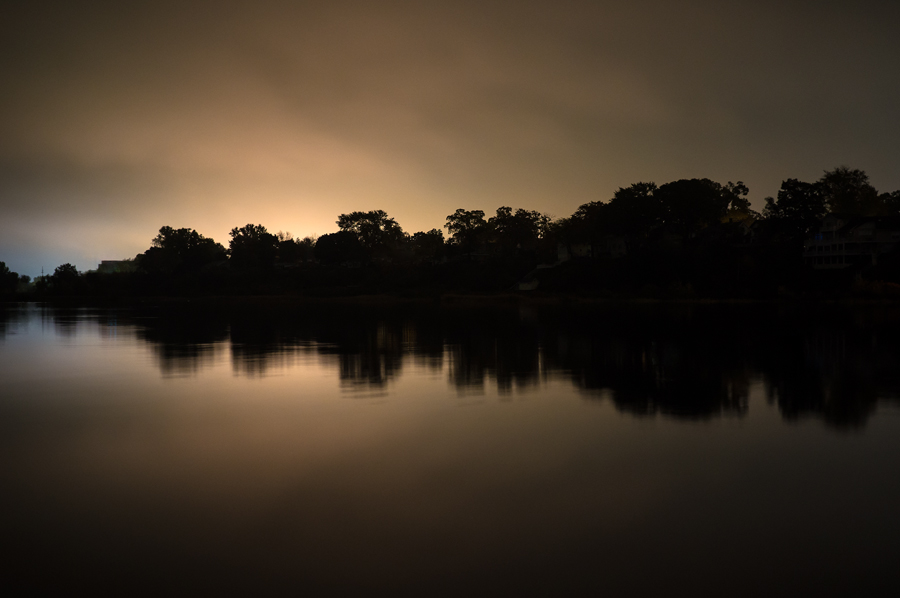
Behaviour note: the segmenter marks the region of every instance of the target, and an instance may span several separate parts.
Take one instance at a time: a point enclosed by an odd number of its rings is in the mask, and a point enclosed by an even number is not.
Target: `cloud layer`
[[[144,250],[160,225],[189,226],[226,243],[229,228],[251,222],[299,234],[331,232],[338,213],[359,209],[385,209],[409,232],[437,227],[458,207],[491,211],[504,204],[566,216],[583,202],[609,198],[616,188],[641,180],[661,182],[692,176],[746,181],[757,206],[787,177],[814,179],[839,163],[866,169],[880,190],[900,188],[900,139],[898,51],[893,29],[900,12],[895,3],[723,2],[457,2],[436,8],[417,3],[177,2],[96,3],[32,2],[14,9],[2,24],[0,112],[0,258],[23,273],[73,260],[82,268]]]

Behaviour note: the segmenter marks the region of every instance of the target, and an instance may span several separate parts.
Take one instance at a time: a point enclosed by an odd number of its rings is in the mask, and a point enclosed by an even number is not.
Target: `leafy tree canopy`
[[[680,231],[686,236],[691,236],[704,227],[720,222],[733,204],[748,205],[742,196],[746,194],[746,187],[741,182],[724,186],[708,179],[683,179],[660,186],[653,194],[659,198],[663,206],[665,222]]]
[[[349,232],[355,234],[362,247],[368,251],[379,250],[387,250],[395,248],[405,241],[407,236],[394,219],[389,217],[382,209],[366,212],[357,211],[346,214],[342,214],[338,216],[337,224],[341,231]]]
[[[233,228],[230,232],[231,238],[229,244],[230,259],[233,265],[240,268],[268,268],[273,266],[278,252],[278,240],[276,236],[268,232],[264,226],[248,224],[243,227]]]
[[[827,211],[826,199],[821,185],[817,183],[809,183],[793,179],[788,179],[782,182],[776,199],[769,197],[765,198],[766,205],[763,211],[763,215],[766,219],[782,221],[796,233],[805,236],[814,227]]]
[[[443,232],[439,229],[432,229],[427,232],[417,232],[411,237],[410,242],[413,252],[415,258],[421,260],[433,260],[439,258],[443,254],[444,248],[444,239]]]
[[[0,261],[0,293],[11,293],[15,291],[19,281],[19,275],[15,272],[11,271],[5,263],[5,262]]]
[[[583,204],[561,228],[570,240],[595,241],[606,235],[625,235],[630,245],[639,244],[657,227],[667,225],[689,236],[704,227],[720,222],[729,210],[749,211],[749,202],[746,198],[749,190],[743,182],[721,184],[708,179],[682,179],[658,187],[654,182],[638,182],[626,188],[619,188],[608,203],[596,201]]]
[[[830,212],[850,216],[876,216],[885,215],[884,204],[879,200],[878,192],[869,182],[868,175],[862,170],[840,166],[830,171],[826,171],[818,182],[825,200]]]
[[[151,248],[137,257],[138,266],[145,271],[171,273],[186,270],[195,270],[207,264],[226,259],[226,251],[222,245],[190,228],[175,229],[169,226],[163,226],[156,237],[151,242]]]
[[[56,267],[54,272],[50,277],[50,288],[54,293],[63,294],[73,294],[83,290],[83,281],[80,273],[75,266],[70,263],[66,263]]]
[[[532,250],[547,231],[549,227],[550,218],[536,211],[517,209],[514,213],[511,207],[504,206],[497,209],[496,215],[487,220],[491,235],[501,248],[507,251],[526,250]]]
[[[879,199],[882,205],[885,214],[891,216],[896,216],[900,215],[900,189],[889,193],[884,193],[879,196]]]
[[[75,279],[80,276],[80,274],[76,267],[70,263],[65,263],[55,268],[54,274],[51,276],[58,281]]]
[[[446,218],[446,227],[450,236],[450,242],[470,252],[475,250],[481,242],[487,227],[487,222],[485,218],[485,213],[481,210],[465,210],[460,208]]]
[[[364,250],[356,234],[349,231],[340,231],[320,236],[315,243],[314,252],[315,258],[324,264],[335,264],[360,261],[363,257]]]
[[[609,203],[602,223],[595,223],[593,228],[608,233],[616,233],[631,236],[643,236],[662,222],[665,214],[660,198],[656,195],[657,187],[655,183],[638,182],[627,188],[618,189]],[[597,215],[587,211],[588,218]]]

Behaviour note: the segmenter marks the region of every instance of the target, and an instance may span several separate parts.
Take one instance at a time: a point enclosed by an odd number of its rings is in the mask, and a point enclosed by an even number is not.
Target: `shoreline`
[[[586,294],[545,294],[502,292],[498,293],[445,293],[430,295],[414,295],[402,293],[388,293],[324,296],[294,295],[217,295],[192,297],[166,296],[125,297],[81,296],[47,297],[28,296],[0,298],[0,306],[32,303],[63,307],[140,307],[184,305],[241,306],[255,305],[277,307],[300,305],[319,306],[391,306],[414,305],[463,306],[500,306],[531,305],[535,306],[642,305],[843,305],[887,306],[900,304],[900,300],[891,298],[839,297],[785,297],[766,299],[740,298],[661,298],[605,296]]]

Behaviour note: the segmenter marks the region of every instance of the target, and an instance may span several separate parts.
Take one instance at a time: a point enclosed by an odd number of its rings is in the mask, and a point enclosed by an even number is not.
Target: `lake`
[[[888,306],[661,304],[634,305],[540,304],[221,304],[196,302],[125,309],[80,309],[21,304],[0,307],[0,531],[4,540],[3,585],[11,588],[126,594],[268,593],[454,595],[577,593],[735,595],[898,595],[900,583],[900,309]]]

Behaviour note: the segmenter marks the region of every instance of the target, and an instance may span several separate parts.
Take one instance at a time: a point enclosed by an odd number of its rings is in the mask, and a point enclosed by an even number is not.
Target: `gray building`
[[[823,218],[817,231],[804,242],[804,262],[816,269],[838,269],[853,266],[869,266],[876,265],[880,256],[892,250],[900,239],[900,217],[849,217],[836,214],[829,214]]]

